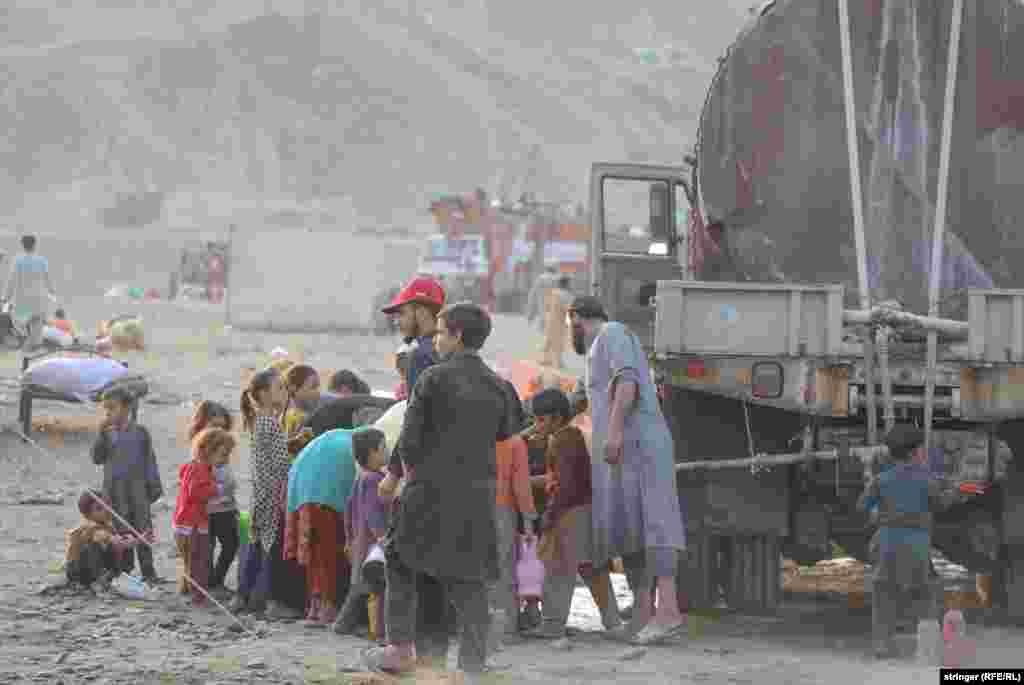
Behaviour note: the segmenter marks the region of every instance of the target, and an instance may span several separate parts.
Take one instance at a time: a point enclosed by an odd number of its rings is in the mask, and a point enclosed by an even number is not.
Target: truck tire
[[[779,537],[772,535],[744,535],[727,537],[723,557],[728,566],[720,576],[727,579],[726,600],[730,608],[752,613],[770,613],[777,610],[781,596],[781,550]]]
[[[718,600],[717,562],[718,550],[718,538],[703,534],[694,534],[689,537],[686,550],[681,554],[677,576],[677,590],[681,611],[705,611],[713,608]]]

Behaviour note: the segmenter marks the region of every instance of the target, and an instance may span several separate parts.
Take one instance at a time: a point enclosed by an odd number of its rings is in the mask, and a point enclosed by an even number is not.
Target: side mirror
[[[671,240],[670,194],[668,184],[661,182],[651,183],[649,195],[650,201],[650,227],[652,240],[669,244]]]

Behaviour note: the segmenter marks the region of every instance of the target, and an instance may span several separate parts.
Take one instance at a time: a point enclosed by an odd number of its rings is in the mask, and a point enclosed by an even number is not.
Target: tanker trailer
[[[1024,6],[1012,0],[782,0],[764,5],[721,60],[702,110],[695,150],[680,168],[596,163],[591,173],[591,205],[594,210],[592,292],[603,299],[612,317],[631,326],[651,354],[675,440],[679,488],[686,498],[690,543],[680,582],[693,607],[724,601],[735,607],[769,610],[779,602],[779,555],[807,564],[828,557],[833,541],[866,562],[872,528],[855,506],[867,478],[879,469],[886,456],[880,441],[886,429],[903,421],[925,427],[931,472],[942,483],[947,502],[934,518],[933,543],[949,560],[995,578],[995,601],[1021,619],[1024,611],[1024,269],[1024,237],[1014,222],[1024,211]]]

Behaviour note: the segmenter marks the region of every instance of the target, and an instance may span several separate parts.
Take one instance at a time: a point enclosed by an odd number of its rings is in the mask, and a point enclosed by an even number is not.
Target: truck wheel
[[[677,578],[677,591],[681,611],[701,611],[713,608],[718,598],[717,566],[718,538],[708,535],[696,534],[689,537],[686,550],[680,556]]]
[[[781,597],[780,539],[773,535],[745,535],[727,537],[723,557],[728,565],[720,574],[727,582],[727,603],[732,608],[756,613],[776,611]]]

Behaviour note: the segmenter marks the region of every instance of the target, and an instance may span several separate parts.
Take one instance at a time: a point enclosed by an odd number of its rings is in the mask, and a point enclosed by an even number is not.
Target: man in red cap
[[[437,328],[437,316],[445,304],[445,290],[436,280],[428,276],[418,275],[405,286],[387,307],[382,308],[383,313],[397,316],[399,329],[409,350],[406,366],[405,388],[411,398],[417,378],[423,371],[437,363],[433,341]],[[442,656],[447,649],[449,628],[454,618],[446,596],[444,585],[421,573],[417,579],[417,590],[419,595],[417,625],[419,654]],[[392,498],[404,473],[401,452],[396,448],[391,454],[387,477],[378,485],[380,496]]]
[[[409,396],[420,373],[436,363],[433,341],[436,330],[436,318],[445,303],[445,292],[439,283],[431,277],[419,276],[408,283],[382,312],[388,315],[397,315],[398,326],[405,343],[410,348],[406,371],[405,386]],[[381,484],[383,490],[393,490],[403,473],[400,456],[393,452],[389,468],[389,477]]]

